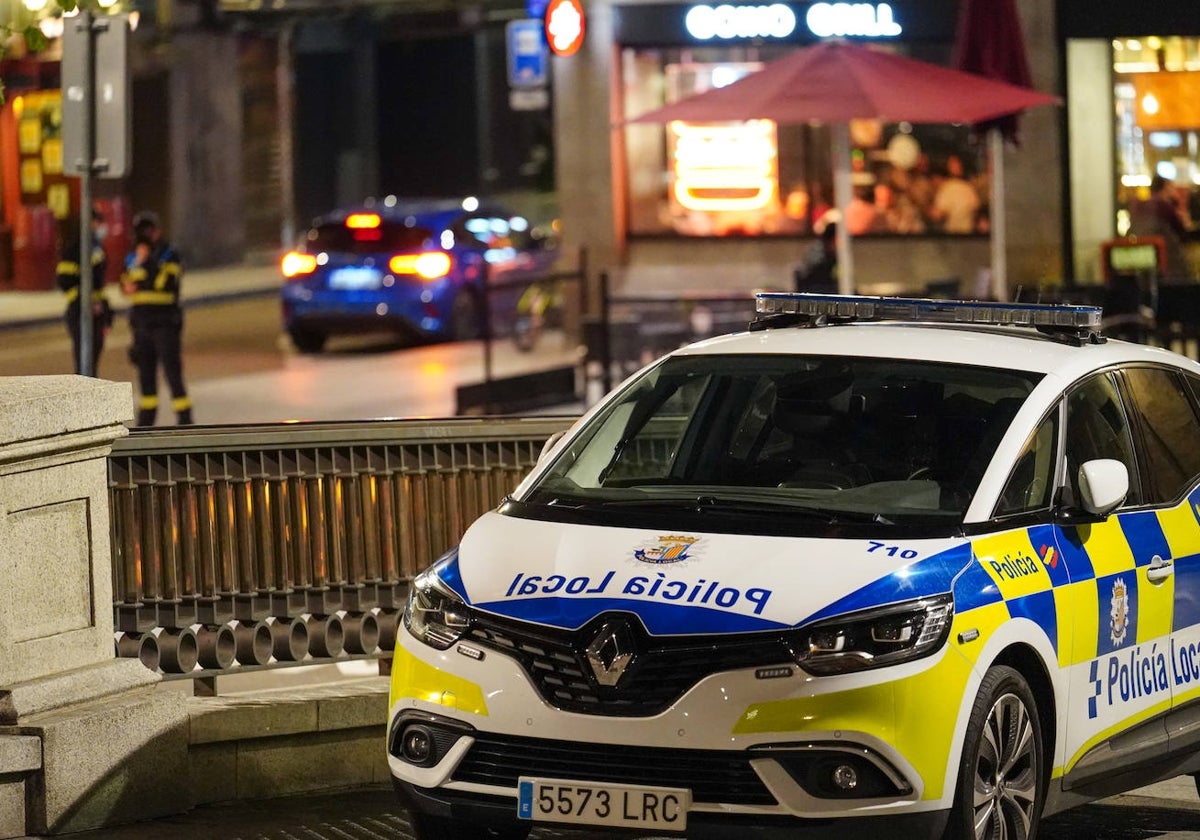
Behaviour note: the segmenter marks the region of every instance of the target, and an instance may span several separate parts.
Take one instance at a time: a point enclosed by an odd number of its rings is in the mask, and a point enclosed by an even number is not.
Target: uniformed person
[[[56,271],[56,282],[66,299],[64,318],[71,339],[75,373],[83,374],[80,346],[82,329],[80,311],[81,260],[89,257],[92,267],[92,287],[90,309],[92,316],[92,350],[90,375],[97,375],[99,358],[103,349],[106,334],[112,323],[113,312],[106,295],[104,285],[107,268],[107,258],[102,243],[106,233],[101,212],[93,210],[90,223],[92,238],[89,254],[85,255],[80,246],[79,225],[75,224],[62,249]]]
[[[141,212],[134,219],[134,248],[127,258],[121,281],[123,291],[130,299],[131,359],[137,367],[140,393],[137,426],[155,425],[158,406],[158,370],[161,366],[172,396],[172,405],[178,425],[193,423],[191,400],[187,394],[183,376],[181,346],[183,314],[179,299],[182,271],[180,257],[162,234],[161,224],[153,212]]]

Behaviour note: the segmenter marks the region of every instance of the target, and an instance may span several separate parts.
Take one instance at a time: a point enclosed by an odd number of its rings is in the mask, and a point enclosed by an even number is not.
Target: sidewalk
[[[265,264],[255,262],[203,269],[189,269],[185,271],[182,289],[182,301],[184,306],[235,299],[241,297],[276,294],[283,280],[278,267],[275,263]],[[65,304],[60,291],[22,291],[0,290],[0,330],[59,322],[62,317]],[[128,300],[110,283],[107,294],[114,308],[120,311],[128,308]]]

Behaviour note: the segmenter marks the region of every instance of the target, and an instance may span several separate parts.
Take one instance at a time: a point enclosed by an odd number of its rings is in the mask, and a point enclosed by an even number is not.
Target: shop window
[[[671,234],[696,237],[803,235],[819,232],[833,215],[832,135],[828,126],[775,124],[772,120],[753,119],[742,122],[693,124],[676,122],[665,125],[631,124],[624,127],[629,231],[633,236]],[[966,126],[884,123],[874,120],[855,120],[850,124],[853,200],[844,213],[849,232],[854,236],[987,233],[989,188],[985,148]],[[787,48],[623,49],[624,112],[631,117],[694,94],[732,82],[784,53]],[[935,58],[924,54],[919,58],[947,63],[948,47]]]
[[[1122,235],[1132,232],[1132,221],[1139,203],[1148,199],[1151,180],[1157,175],[1174,185],[1184,220],[1188,223],[1200,214],[1200,46],[1200,39],[1180,37],[1117,38],[1112,42],[1115,112],[1116,149],[1118,164],[1117,193],[1117,231]]]

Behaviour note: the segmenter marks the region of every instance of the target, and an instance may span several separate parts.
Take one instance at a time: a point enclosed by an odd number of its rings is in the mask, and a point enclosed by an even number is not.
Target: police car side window
[[[1142,504],[1142,498],[1129,423],[1113,375],[1105,373],[1094,376],[1072,390],[1067,400],[1068,414],[1066,434],[1067,480],[1077,499],[1081,498],[1078,485],[1078,468],[1085,462],[1098,459],[1113,459],[1124,463],[1129,471],[1130,485],[1126,503],[1130,505]]]
[[[1146,499],[1146,503],[1166,503],[1179,499],[1195,485],[1200,474],[1200,424],[1184,382],[1174,373],[1163,368],[1130,368],[1125,372],[1132,412],[1139,418],[1141,450]]]
[[[1054,476],[1058,439],[1058,413],[1056,409],[1038,427],[1026,442],[998,502],[995,515],[1002,516],[1048,510],[1053,496]]]

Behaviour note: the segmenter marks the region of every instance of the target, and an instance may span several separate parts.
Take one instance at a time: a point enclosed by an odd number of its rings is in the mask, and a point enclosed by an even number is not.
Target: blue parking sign
[[[509,84],[515,87],[527,87],[542,86],[547,83],[547,59],[548,49],[546,44],[542,20],[523,19],[508,22],[506,29],[508,56]]]

